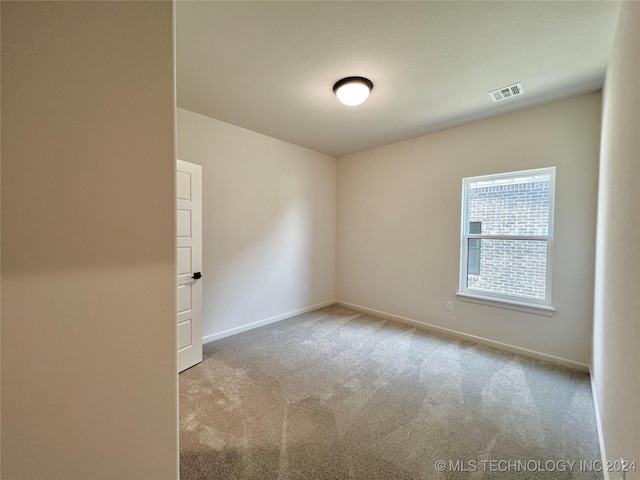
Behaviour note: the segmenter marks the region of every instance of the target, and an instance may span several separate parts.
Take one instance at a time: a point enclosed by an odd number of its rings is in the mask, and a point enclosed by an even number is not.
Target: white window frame
[[[556,312],[551,303],[552,289],[552,270],[554,227],[555,183],[555,167],[544,168],[482,176],[464,178],[462,184],[462,205],[460,251],[460,263],[458,299],[465,301],[543,315],[552,316]],[[469,234],[469,192],[471,183],[477,182],[506,180],[518,176],[528,177],[539,175],[549,175],[550,181],[549,211],[547,235]],[[541,240],[547,242],[546,263],[546,284],[544,301],[513,295],[502,294],[471,289],[467,287],[468,240],[473,238],[484,239],[511,240]]]

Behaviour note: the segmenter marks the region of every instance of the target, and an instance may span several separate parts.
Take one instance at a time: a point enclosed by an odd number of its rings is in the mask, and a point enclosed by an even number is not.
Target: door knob
[[[196,280],[202,278],[202,276],[201,272],[195,272],[193,276],[191,277]]]

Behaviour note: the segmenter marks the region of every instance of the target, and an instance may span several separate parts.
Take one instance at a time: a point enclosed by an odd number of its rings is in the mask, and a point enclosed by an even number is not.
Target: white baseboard
[[[342,305],[356,310],[376,316],[393,320],[410,325],[431,330],[448,335],[498,349],[548,362],[582,371],[589,372],[589,366],[584,364],[560,357],[554,356],[496,341],[430,324],[388,313],[353,304],[338,300],[336,300],[336,304]]]
[[[207,343],[233,335],[269,324],[321,308],[335,304],[335,301],[332,300],[294,311],[279,315],[241,326],[211,335],[204,336],[202,339],[203,344]]]
[[[594,378],[592,374],[591,368],[589,369],[590,377],[590,381],[594,406],[596,422],[596,426],[598,433],[598,437],[602,464],[606,465],[607,460],[604,439],[599,405],[597,393],[594,382]],[[609,472],[607,468],[603,468],[604,480],[610,480]]]

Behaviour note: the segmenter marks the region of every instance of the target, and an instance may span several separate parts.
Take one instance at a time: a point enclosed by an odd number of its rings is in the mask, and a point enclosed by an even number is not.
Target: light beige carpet
[[[204,362],[180,374],[180,470],[182,479],[339,479],[602,478],[602,473],[585,471],[600,458],[589,379],[586,374],[367,315],[335,305],[204,345]]]

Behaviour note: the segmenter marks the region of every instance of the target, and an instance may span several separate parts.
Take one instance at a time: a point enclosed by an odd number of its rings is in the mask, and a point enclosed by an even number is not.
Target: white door
[[[178,364],[180,372],[202,361],[202,282],[199,278],[202,271],[202,167],[188,162],[177,160],[177,312]]]

